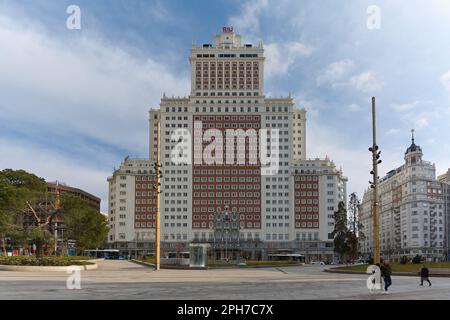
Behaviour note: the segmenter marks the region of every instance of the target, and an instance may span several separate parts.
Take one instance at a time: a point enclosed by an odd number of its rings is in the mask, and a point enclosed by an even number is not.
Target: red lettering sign
[[[227,33],[232,33],[233,31],[233,27],[223,27],[222,30],[222,32]]]

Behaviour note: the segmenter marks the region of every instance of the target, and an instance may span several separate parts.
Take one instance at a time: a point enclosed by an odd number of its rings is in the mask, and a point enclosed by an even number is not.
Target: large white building
[[[112,176],[108,177],[109,188],[108,207],[108,219],[110,228],[108,236],[108,243],[115,244],[115,247],[124,251],[129,254],[138,248],[146,252],[153,250],[157,204],[157,196],[155,188],[155,184],[157,183],[153,165],[149,160],[143,159],[129,159],[127,156],[122,162],[119,168],[114,170]]]
[[[447,261],[450,261],[450,169],[448,169],[446,173],[439,176],[438,177],[438,181],[441,183],[442,187],[444,200],[445,204],[444,204],[446,220],[446,225],[447,231],[445,236],[446,240],[447,250]]]
[[[446,217],[443,185],[436,178],[436,172],[435,165],[422,159],[423,155],[421,147],[416,145],[413,137],[411,146],[405,152],[405,164],[391,171],[380,181],[379,188],[380,216],[380,230],[381,252],[383,258],[398,261],[404,256],[411,258],[418,255],[434,260],[445,260],[447,248],[446,241],[448,234],[446,227]],[[372,189],[365,192],[362,203],[359,219],[363,226],[362,231],[365,236],[360,241],[361,253],[367,256],[372,256],[373,233],[372,206],[373,194]]]
[[[242,38],[226,26],[219,35],[214,37],[214,44],[193,45],[189,59],[191,66],[191,91],[188,97],[169,98],[164,93],[159,109],[149,110],[149,166],[156,161],[159,147],[162,170],[160,211],[161,215],[161,236],[163,251],[184,249],[189,242],[214,242],[214,213],[227,209],[238,214],[240,229],[239,250],[230,251],[233,256],[238,252],[253,258],[267,258],[267,254],[284,251],[308,254],[307,259],[333,259],[333,249],[331,233],[333,229],[333,215],[339,201],[346,201],[346,179],[330,159],[306,159],[306,111],[296,106],[291,96],[280,98],[272,98],[264,96],[264,50],[261,43],[257,46],[242,43]],[[132,222],[135,215],[143,215],[133,211],[133,204],[127,209],[130,216],[129,236],[125,235],[125,239],[117,238],[119,231],[108,241],[119,247],[131,239],[136,230],[148,228],[148,222],[152,223],[153,216],[147,214],[148,220]],[[207,151],[216,158],[224,154],[223,160],[208,164],[203,157]],[[119,172],[113,176],[120,176],[124,172]],[[231,158],[228,152],[233,149]]]

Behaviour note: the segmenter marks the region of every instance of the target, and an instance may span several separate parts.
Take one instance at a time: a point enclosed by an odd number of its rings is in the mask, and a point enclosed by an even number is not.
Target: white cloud
[[[401,130],[394,128],[389,129],[387,132],[386,130],[386,135],[395,135],[399,133],[400,131]]]
[[[432,114],[426,113],[420,113],[414,117],[414,127],[420,129],[426,127],[429,125],[430,116],[432,116]]]
[[[395,110],[399,112],[410,111],[416,107],[419,103],[419,101],[413,101],[415,102],[400,104],[392,104],[392,106]]]
[[[378,80],[373,72],[371,72],[367,71],[355,76],[352,76],[349,80],[349,84],[355,88],[356,89],[363,92],[376,92],[381,90],[383,86],[383,83]]]
[[[113,146],[138,150],[147,147],[147,112],[150,107],[156,107],[163,92],[170,94],[187,94],[189,90],[188,74],[184,77],[173,73],[165,66],[150,58],[145,60],[136,58],[125,50],[108,44],[101,40],[80,36],[73,36],[69,30],[66,38],[61,39],[50,36],[38,26],[24,28],[7,17],[0,16],[0,71],[0,106],[3,119],[18,122],[25,120],[30,121],[39,126],[58,127],[65,133],[80,134]]]
[[[440,81],[441,83],[448,92],[450,92],[450,70],[449,70],[440,77]]]
[[[329,84],[334,85],[338,82],[340,82],[346,78],[353,70],[355,66],[354,62],[348,58],[343,60],[337,61],[330,64],[319,74],[316,80],[317,85]]]
[[[351,112],[357,112],[361,111],[362,107],[357,104],[351,104],[347,106],[347,110]]]
[[[239,15],[230,17],[229,22],[230,26],[233,26],[235,30],[239,32],[239,33],[252,34],[258,33],[259,29],[259,19],[262,12],[267,8],[268,4],[268,0],[257,0],[253,1],[248,1],[244,2],[241,6]]]
[[[333,88],[350,87],[362,92],[374,92],[379,91],[383,88],[383,83],[377,79],[374,73],[370,71],[366,71],[359,74],[354,75],[355,64],[352,60],[348,59],[337,61],[330,64],[323,70],[319,74],[316,79],[316,86],[329,85]]]
[[[297,60],[302,57],[309,56],[313,50],[311,47],[304,44],[300,42],[288,42],[286,43],[272,43],[264,45],[266,59],[265,64],[265,78],[269,78],[273,76],[284,75],[289,72],[289,68],[294,65]]]

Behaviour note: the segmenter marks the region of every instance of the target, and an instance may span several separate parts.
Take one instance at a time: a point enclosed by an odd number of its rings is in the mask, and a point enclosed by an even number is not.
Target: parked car
[[[315,265],[324,265],[326,264],[322,261],[311,261],[310,264]]]

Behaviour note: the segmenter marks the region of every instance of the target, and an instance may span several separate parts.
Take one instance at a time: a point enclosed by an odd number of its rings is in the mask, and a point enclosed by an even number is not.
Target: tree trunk
[[[6,256],[7,256],[6,247],[6,240],[4,236],[2,236],[2,247],[3,255]]]
[[[41,240],[37,240],[35,241],[36,243],[36,257],[39,258],[43,256],[43,241]]]

